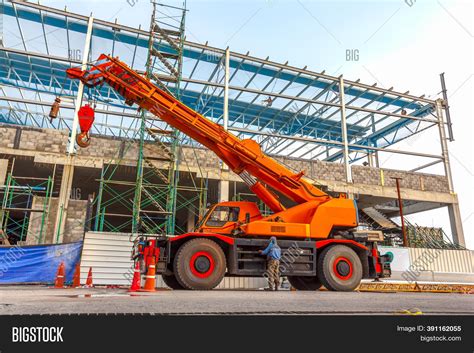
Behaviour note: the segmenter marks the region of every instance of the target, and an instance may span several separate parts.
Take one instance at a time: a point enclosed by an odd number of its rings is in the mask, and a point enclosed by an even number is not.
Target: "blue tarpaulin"
[[[0,284],[13,283],[54,283],[58,268],[61,262],[65,263],[66,282],[71,281],[73,276],[76,264],[79,262],[83,242],[79,242],[53,245],[21,246],[0,247]]]

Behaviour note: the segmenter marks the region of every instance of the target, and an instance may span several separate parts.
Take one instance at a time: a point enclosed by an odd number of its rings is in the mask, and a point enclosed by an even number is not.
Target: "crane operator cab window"
[[[207,218],[206,226],[215,227],[220,227],[224,226],[228,222],[237,222],[239,217],[239,207],[217,206],[212,211],[208,219]]]

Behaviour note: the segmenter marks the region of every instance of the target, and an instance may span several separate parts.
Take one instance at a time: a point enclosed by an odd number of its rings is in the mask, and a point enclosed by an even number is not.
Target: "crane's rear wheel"
[[[318,267],[317,269],[318,277],[323,285],[328,289],[334,291],[352,291],[359,285],[362,278],[362,264],[357,254],[349,247],[342,245],[337,245],[326,248],[322,251],[318,258]]]
[[[170,288],[176,290],[180,290],[185,289],[177,280],[175,275],[174,274],[168,275],[162,274],[162,278],[164,283]]]
[[[298,290],[307,291],[311,291],[318,290],[322,285],[322,284],[316,276],[287,276],[288,280],[293,287]]]
[[[205,290],[209,290],[215,288],[222,280],[225,274],[226,268],[226,259],[224,253],[219,245],[215,242],[209,239],[197,238],[184,243],[179,249],[174,260],[174,273],[178,282],[186,289]]]

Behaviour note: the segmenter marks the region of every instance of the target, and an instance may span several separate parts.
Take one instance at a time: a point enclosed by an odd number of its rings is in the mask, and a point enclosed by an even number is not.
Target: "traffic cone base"
[[[148,268],[147,273],[145,277],[145,284],[143,288],[138,291],[145,292],[152,292],[156,291],[156,269],[155,260],[153,256],[150,263],[150,264]]]
[[[137,261],[135,266],[134,273],[131,286],[129,289],[129,292],[134,292],[140,290],[141,279],[140,276],[140,266],[138,261]]]
[[[80,265],[81,264],[77,263],[75,271],[73,278],[73,281],[72,288],[77,288],[81,286],[80,281]]]
[[[93,283],[92,272],[92,268],[91,266],[88,273],[88,277],[87,278],[85,287],[90,288],[94,287]]]

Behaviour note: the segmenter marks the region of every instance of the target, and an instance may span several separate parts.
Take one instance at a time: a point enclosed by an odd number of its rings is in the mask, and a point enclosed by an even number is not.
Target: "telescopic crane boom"
[[[274,213],[274,217],[268,220],[283,220],[290,223],[310,224],[316,210],[321,206],[332,201],[325,212],[321,212],[321,219],[326,225],[311,225],[312,231],[304,231],[301,237],[327,237],[334,228],[350,228],[356,226],[356,210],[353,201],[333,198],[309,182],[305,180],[303,171],[296,174],[262,152],[258,143],[250,139],[240,139],[219,125],[211,121],[187,106],[174,97],[155,85],[149,80],[132,69],[117,58],[102,54],[89,70],[82,70],[78,68],[67,69],[67,75],[71,78],[81,80],[85,85],[92,87],[106,83],[124,97],[126,105],[136,104],[213,151],[234,172],[239,175],[249,187]],[[269,186],[294,201],[297,205],[287,210],[280,202],[277,196],[265,186]],[[327,218],[328,212],[332,214]]]
[[[129,105],[136,104],[148,111],[216,153],[219,157],[232,171],[241,176],[244,181],[275,213],[284,209],[274,195],[265,190],[262,183],[269,185],[283,194],[298,204],[316,200],[322,203],[330,199],[330,196],[303,179],[303,172],[296,174],[263,153],[257,143],[250,139],[241,140],[221,126],[211,121],[182,103],[174,97],[156,86],[150,81],[133,70],[118,59],[102,54],[91,70],[83,71],[76,68],[68,69],[67,73],[70,78],[79,79],[88,86],[96,86],[106,82],[121,94]]]

